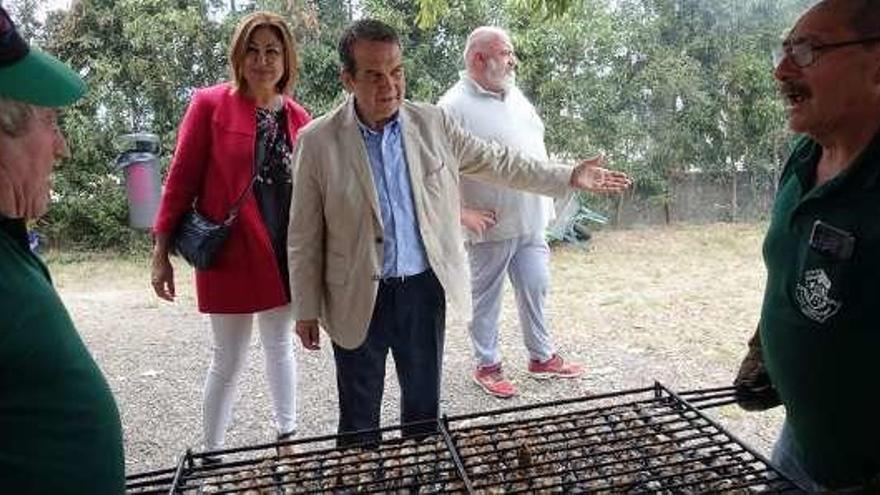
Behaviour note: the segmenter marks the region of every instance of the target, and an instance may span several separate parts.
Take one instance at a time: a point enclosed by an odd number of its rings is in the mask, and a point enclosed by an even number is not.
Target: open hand
[[[580,189],[599,194],[610,194],[619,193],[631,186],[632,182],[630,178],[624,173],[607,169],[601,166],[604,164],[604,157],[600,156],[580,162],[580,164],[573,169],[570,181],[570,185],[575,188]]]

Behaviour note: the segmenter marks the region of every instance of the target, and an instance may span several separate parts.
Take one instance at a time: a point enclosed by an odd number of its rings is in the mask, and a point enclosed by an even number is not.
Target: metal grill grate
[[[658,384],[654,387],[588,398],[448,419],[448,425],[475,493],[531,493],[545,491],[573,493],[594,492],[620,493],[669,491],[691,493],[744,491],[784,491],[795,488],[763,459],[675,394]],[[723,393],[724,388],[691,395],[710,406],[716,406],[730,400],[732,392]],[[575,406],[573,412],[562,406]]]
[[[336,435],[208,453],[223,456],[223,463],[203,464],[205,453],[186,452],[177,468],[150,472],[128,478],[128,493],[232,493],[275,494],[323,492],[344,493],[648,493],[787,492],[797,488],[758,454],[744,445],[697,409],[733,403],[731,387],[676,394],[658,383],[651,387],[563,401],[444,418],[436,424],[438,433],[419,441],[400,438],[401,427],[382,428],[385,440],[372,448],[336,449]],[[279,452],[279,448],[293,447],[294,453]]]
[[[133,494],[202,493],[221,494],[230,493],[281,494],[331,492],[336,493],[384,493],[397,491],[425,493],[462,492],[466,490],[443,433],[433,434],[419,441],[401,438],[401,426],[380,429],[386,439],[380,445],[367,448],[354,447],[340,450],[334,446],[338,436],[325,436],[204,453],[186,452],[176,469],[159,470],[128,477],[126,491]],[[205,457],[222,458],[221,462],[205,463]]]

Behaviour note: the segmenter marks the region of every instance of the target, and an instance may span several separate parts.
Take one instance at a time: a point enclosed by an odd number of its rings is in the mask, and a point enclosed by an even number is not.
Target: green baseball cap
[[[85,82],[67,65],[43,51],[29,47],[17,31],[14,24],[4,8],[0,5],[0,97],[46,107],[58,107],[68,105],[82,97],[86,90]]]

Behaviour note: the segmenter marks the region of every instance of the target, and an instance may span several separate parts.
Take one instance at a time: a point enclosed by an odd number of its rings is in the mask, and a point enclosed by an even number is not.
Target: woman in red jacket
[[[169,260],[170,238],[184,213],[193,207],[219,224],[240,195],[245,191],[238,217],[212,268],[195,271],[199,311],[209,314],[215,350],[204,387],[203,425],[206,450],[221,449],[232,412],[238,378],[245,362],[254,318],[258,321],[279,439],[291,437],[296,428],[295,400],[296,384],[286,246],[287,229],[291,194],[291,152],[299,129],[310,120],[308,113],[289,96],[297,75],[297,56],[293,36],[280,15],[260,11],[244,17],[235,30],[229,53],[231,82],[197,90],[180,125],[177,144],[154,229],[156,239],[152,263],[152,286],[159,297],[173,302],[175,295],[173,268]]]

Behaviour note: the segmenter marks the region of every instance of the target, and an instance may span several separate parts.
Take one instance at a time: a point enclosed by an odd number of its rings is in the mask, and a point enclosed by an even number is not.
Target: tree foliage
[[[544,19],[548,19],[562,16],[574,6],[580,5],[580,0],[511,0],[511,6],[528,10],[531,15]],[[448,0],[417,0],[418,11],[414,20],[421,29],[429,29],[434,27],[455,8]]]
[[[602,152],[617,166],[635,175],[640,190],[665,202],[670,177],[695,169],[723,174],[743,170],[777,173],[786,139],[783,114],[771,74],[770,52],[796,14],[811,0],[470,0],[237,0],[80,0],[68,11],[50,12],[42,23],[38,15],[38,0],[6,1],[25,36],[81,71],[90,87],[87,97],[63,114],[63,123],[74,158],[56,172],[52,208],[39,227],[55,241],[79,247],[129,249],[144,245],[147,236],[127,229],[125,201],[119,173],[113,169],[115,137],[135,130],[158,133],[164,146],[161,161],[164,169],[174,147],[177,126],[194,88],[227,79],[226,53],[233,26],[245,13],[258,8],[280,12],[295,28],[301,63],[295,97],[316,116],[342,101],[336,46],[341,31],[354,17],[371,16],[384,20],[400,30],[404,46],[409,98],[433,102],[456,80],[463,65],[461,53],[467,34],[478,25],[495,24],[509,29],[519,57],[518,83],[535,103],[546,124],[548,149],[558,157],[578,158]]]

